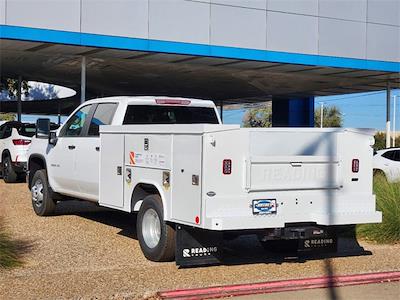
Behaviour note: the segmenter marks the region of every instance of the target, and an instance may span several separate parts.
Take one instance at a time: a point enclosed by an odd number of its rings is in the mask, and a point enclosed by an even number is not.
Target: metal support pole
[[[21,122],[22,108],[22,102],[21,104],[22,98],[22,78],[20,75],[18,78],[17,95],[17,119],[20,123]]]
[[[396,142],[395,144],[396,136],[396,95],[394,95],[393,98],[393,142],[392,147],[396,147]]]
[[[324,102],[320,102],[320,118],[321,116],[320,124],[320,128],[323,128],[323,118],[324,106]]]
[[[87,57],[83,56],[81,62],[81,103],[85,102],[86,100],[86,58]]]
[[[58,110],[58,125],[61,125],[61,100],[59,99],[57,100]]]
[[[388,81],[387,85],[386,94],[386,148],[390,148],[390,109],[390,97],[391,93],[390,88],[390,84]]]
[[[221,121],[223,124],[223,101],[221,101],[220,104],[220,115]]]

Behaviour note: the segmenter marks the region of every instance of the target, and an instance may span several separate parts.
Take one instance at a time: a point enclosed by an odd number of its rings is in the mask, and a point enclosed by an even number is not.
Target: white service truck
[[[211,101],[162,97],[112,97],[87,101],[76,109],[57,132],[50,131],[48,119],[38,119],[36,137],[31,142],[28,164],[28,183],[32,193],[32,202],[35,212],[42,216],[52,214],[58,201],[76,198],[95,202],[102,206],[131,213],[137,212],[137,236],[144,255],[154,261],[176,260],[180,266],[218,262],[222,257],[220,240],[223,233],[233,235],[256,233],[263,245],[279,240],[297,240],[301,249],[333,249],[336,242],[333,228],[338,225],[381,222],[381,212],[376,211],[372,185],[373,132],[369,130],[351,129],[287,128],[241,128],[237,125],[222,125],[215,106]]]

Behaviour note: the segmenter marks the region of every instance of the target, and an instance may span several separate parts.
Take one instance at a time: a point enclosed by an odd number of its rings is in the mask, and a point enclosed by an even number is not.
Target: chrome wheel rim
[[[142,224],[142,233],[145,244],[150,248],[155,248],[158,244],[160,240],[161,236],[161,222],[157,213],[154,209],[150,208],[144,214]]]
[[[35,181],[35,182],[31,189],[32,199],[33,202],[36,207],[41,207],[43,204],[43,197],[44,199],[43,190],[43,184],[41,180],[39,179]]]

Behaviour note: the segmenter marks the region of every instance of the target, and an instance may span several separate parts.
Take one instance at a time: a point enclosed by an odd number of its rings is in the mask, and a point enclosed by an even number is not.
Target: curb
[[[393,272],[387,272],[360,274],[326,277],[308,278],[289,280],[275,281],[260,283],[232,285],[205,288],[178,290],[160,292],[156,295],[161,299],[197,300],[237,296],[278,292],[289,291],[293,291],[307,289],[323,288],[343,286],[376,283],[396,281],[400,281],[400,271]]]

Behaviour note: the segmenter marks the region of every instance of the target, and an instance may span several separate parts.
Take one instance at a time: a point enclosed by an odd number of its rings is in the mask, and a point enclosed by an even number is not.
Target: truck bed
[[[131,212],[138,209],[141,203],[132,201],[137,185],[144,184],[154,186],[158,191],[163,201],[165,221],[213,230],[240,230],[284,227],[288,223],[306,222],[322,225],[335,225],[380,222],[382,214],[375,209],[375,197],[372,192],[372,155],[373,134],[372,130],[346,129],[292,128],[241,128],[236,125],[143,125],[101,126],[100,196],[98,201],[101,205]],[[357,163],[357,172],[352,168]],[[165,184],[166,175],[170,181]]]

